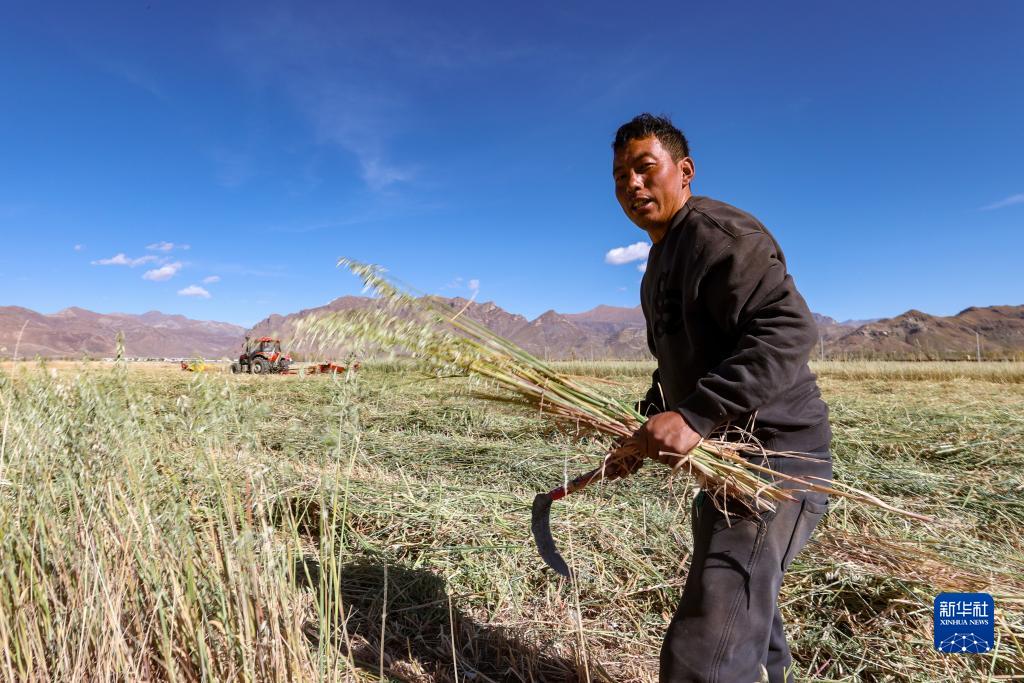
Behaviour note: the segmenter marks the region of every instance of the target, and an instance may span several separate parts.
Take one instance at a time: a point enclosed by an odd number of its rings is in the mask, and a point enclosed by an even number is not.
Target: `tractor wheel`
[[[241,367],[239,363],[237,362],[233,362],[230,367],[232,375],[233,374],[237,374],[241,372]]]
[[[252,374],[266,374],[270,372],[271,367],[269,362],[263,358],[257,358],[252,360],[251,365],[251,370]]]

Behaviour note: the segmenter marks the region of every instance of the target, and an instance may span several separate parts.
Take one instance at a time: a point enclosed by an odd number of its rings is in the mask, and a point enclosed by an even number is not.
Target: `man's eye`
[[[650,162],[642,164],[638,167],[638,172],[642,173],[647,171],[656,165]]]

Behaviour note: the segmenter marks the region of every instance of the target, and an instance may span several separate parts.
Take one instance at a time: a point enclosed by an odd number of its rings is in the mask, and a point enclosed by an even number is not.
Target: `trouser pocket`
[[[806,544],[815,528],[828,509],[828,499],[826,495],[814,493],[808,495],[802,501],[799,514],[786,550],[782,557],[781,568],[784,572],[798,553]]]

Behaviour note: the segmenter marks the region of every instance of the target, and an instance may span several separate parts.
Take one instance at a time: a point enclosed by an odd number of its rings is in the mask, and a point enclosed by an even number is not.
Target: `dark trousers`
[[[755,683],[761,680],[761,666],[767,670],[769,683],[793,683],[792,660],[776,602],[786,569],[808,539],[827,508],[828,497],[824,494],[793,492],[797,500],[780,502],[775,511],[754,514],[736,507],[723,514],[703,491],[694,501],[692,518],[694,549],[681,601],[665,636],[660,661],[660,681],[664,683]],[[774,470],[796,475],[831,478],[831,461],[827,450],[813,453],[821,460],[807,461],[772,457],[769,463]]]

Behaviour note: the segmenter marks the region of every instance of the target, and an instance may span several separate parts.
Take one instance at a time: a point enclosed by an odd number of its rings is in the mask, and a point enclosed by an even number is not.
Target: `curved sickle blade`
[[[604,478],[605,471],[603,466],[596,468],[577,477],[562,486],[558,487],[547,493],[537,494],[532,505],[531,529],[540,555],[546,564],[566,578],[573,579],[573,575],[569,567],[556,548],[550,529],[550,510],[553,502],[571,493],[581,490],[589,484]]]
[[[549,492],[536,495],[532,505],[531,529],[539,553],[544,562],[559,574],[572,580],[572,572],[563,558],[558,551],[551,533],[550,524],[550,510],[554,500]]]

